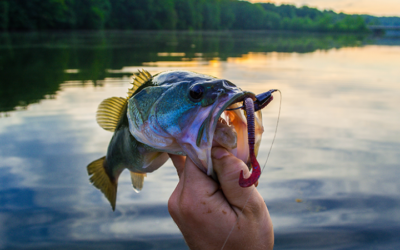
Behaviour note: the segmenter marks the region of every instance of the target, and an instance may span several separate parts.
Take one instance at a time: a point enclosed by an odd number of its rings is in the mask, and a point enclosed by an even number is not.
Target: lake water
[[[261,177],[258,188],[270,211],[275,230],[275,249],[400,249],[400,93],[400,38],[376,38],[365,36],[246,32],[79,32],[75,33],[28,33],[0,34],[0,249],[187,249],[181,234],[168,214],[167,201],[178,181],[175,170],[170,161],[146,178],[143,192],[133,192],[128,171],[123,172],[119,184],[116,212],[112,212],[110,205],[100,192],[89,183],[86,168],[87,164],[104,155],[112,134],[100,128],[96,123],[95,114],[98,105],[103,99],[113,96],[125,96],[129,85],[129,76],[143,68],[154,74],[163,70],[184,69],[228,79],[243,89],[258,93],[274,88],[280,89],[283,93],[281,118],[276,140],[268,163]],[[264,163],[272,140],[279,108],[279,95],[275,94],[275,99],[263,112],[265,131],[258,159],[260,163]]]

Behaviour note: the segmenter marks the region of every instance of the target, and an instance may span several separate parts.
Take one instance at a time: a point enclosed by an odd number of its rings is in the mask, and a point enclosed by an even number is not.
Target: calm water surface
[[[83,249],[187,249],[179,230],[170,217],[167,208],[167,201],[178,181],[175,170],[169,160],[162,168],[147,176],[143,192],[133,192],[128,171],[124,172],[120,178],[116,211],[112,212],[109,204],[102,194],[89,183],[86,168],[88,163],[104,155],[112,134],[100,128],[94,119],[97,106],[103,99],[113,96],[125,96],[131,74],[142,68],[152,73],[173,69],[185,69],[228,79],[243,89],[259,93],[278,87],[283,92],[281,122],[274,147],[258,188],[270,210],[275,229],[276,249],[400,249],[400,49],[400,40],[393,38],[376,38],[353,36],[278,33],[236,32],[202,33],[172,32],[84,32],[80,33],[36,33],[0,34],[0,249],[68,249],[73,247]],[[275,101],[263,112],[265,130],[258,162],[264,163],[273,136],[279,105],[279,96],[275,95]]]

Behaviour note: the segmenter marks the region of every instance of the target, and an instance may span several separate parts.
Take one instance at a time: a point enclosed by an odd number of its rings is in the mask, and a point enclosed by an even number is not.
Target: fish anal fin
[[[135,191],[140,192],[138,191],[142,190],[144,182],[144,178],[148,175],[145,173],[140,173],[130,172],[131,176],[132,184]]]
[[[119,123],[124,112],[127,104],[127,100],[125,98],[117,97],[113,97],[106,99],[101,102],[98,108],[96,116],[97,123],[104,129],[108,131],[114,132],[118,124]]]
[[[112,207],[113,211],[115,211],[117,191],[117,181],[115,180],[111,180],[109,176],[106,172],[105,168],[106,160],[106,156],[94,161],[87,166],[88,175],[90,176],[90,182],[103,193],[110,203]]]

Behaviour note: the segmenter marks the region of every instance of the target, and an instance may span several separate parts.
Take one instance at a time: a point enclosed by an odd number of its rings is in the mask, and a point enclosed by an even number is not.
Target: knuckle
[[[266,205],[263,199],[260,197],[256,195],[251,198],[244,209],[244,213],[250,214],[257,217],[263,214],[267,209]]]
[[[188,218],[192,218],[195,217],[195,213],[193,209],[193,200],[189,195],[185,195],[181,193],[181,194],[172,195],[168,201],[168,210],[171,216],[174,220],[175,221],[184,221],[188,219]]]
[[[184,200],[180,202],[178,206],[179,206],[179,212],[181,216],[185,218],[189,217],[193,217],[194,215],[193,207],[193,203],[188,200]]]
[[[178,200],[172,195],[168,201],[168,210],[171,216],[171,217],[175,219],[179,215],[179,211]]]
[[[237,158],[233,157],[230,158],[232,159],[229,159],[221,164],[221,168],[219,170],[218,175],[221,176],[226,179],[238,179],[240,174],[240,171],[243,170],[245,176],[248,175],[249,171],[247,165],[241,160]]]
[[[232,159],[231,161],[227,163],[225,169],[224,174],[230,174],[237,173],[237,171],[247,168],[247,167],[244,163],[244,162],[238,159]]]

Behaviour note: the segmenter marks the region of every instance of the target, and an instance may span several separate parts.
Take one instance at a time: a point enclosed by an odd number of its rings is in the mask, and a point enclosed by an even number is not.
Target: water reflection
[[[177,182],[176,173],[170,162],[147,177],[143,191],[138,194],[133,192],[128,172],[122,173],[119,184],[117,211],[113,213],[103,195],[89,183],[85,166],[92,160],[104,154],[112,134],[100,128],[94,119],[97,106],[102,100],[111,96],[124,96],[129,85],[129,75],[143,67],[153,74],[168,69],[187,69],[231,80],[243,89],[260,93],[276,87],[283,91],[282,115],[276,143],[258,188],[269,207],[276,231],[276,249],[396,249],[400,247],[398,236],[400,232],[400,185],[398,181],[400,156],[399,75],[397,59],[400,55],[399,42],[372,41],[355,37],[250,33],[151,33],[107,32],[60,34],[46,33],[1,35],[2,42],[0,47],[1,111],[7,111],[8,117],[0,120],[0,248],[57,248],[186,249],[181,235],[168,214],[167,201]],[[274,132],[279,98],[264,110],[265,134],[260,151],[267,152]],[[266,161],[266,153],[260,153],[259,163]],[[178,62],[172,68],[163,62]],[[20,106],[28,109],[8,112]]]
[[[364,36],[279,33],[247,32],[90,32],[80,33],[20,33],[12,34],[0,33],[0,74],[2,91],[0,95],[0,111],[9,111],[17,107],[25,107],[31,103],[35,103],[44,98],[51,98],[59,89],[60,84],[66,81],[90,81],[97,87],[99,81],[111,76],[115,77],[122,76],[111,72],[106,69],[120,69],[126,66],[177,66],[199,64],[206,64],[213,59],[224,61],[231,57],[239,57],[250,52],[297,52],[302,53],[351,46],[359,46],[370,41]]]

